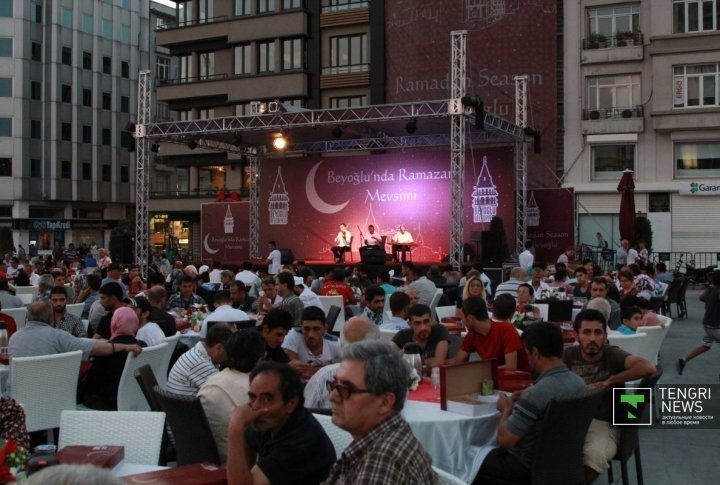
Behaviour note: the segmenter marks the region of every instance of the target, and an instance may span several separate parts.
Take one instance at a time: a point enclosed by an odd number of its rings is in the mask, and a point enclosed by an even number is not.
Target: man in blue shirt
[[[581,378],[569,370],[563,362],[563,343],[561,330],[551,323],[541,322],[528,326],[522,337],[533,373],[538,376],[533,386],[525,389],[515,402],[508,395],[500,393],[496,407],[501,413],[501,418],[498,428],[497,440],[500,447],[492,450],[485,459],[473,483],[483,483],[498,479],[521,483],[530,483],[530,469],[532,461],[532,450],[539,435],[543,418],[551,401],[555,399],[566,399],[581,396],[587,392],[587,387]]]

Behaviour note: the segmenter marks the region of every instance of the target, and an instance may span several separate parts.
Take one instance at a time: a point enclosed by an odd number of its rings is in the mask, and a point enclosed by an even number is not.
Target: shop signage
[[[31,231],[60,231],[76,229],[110,229],[115,223],[115,221],[91,221],[85,220],[81,221],[62,219],[31,219],[27,221],[27,229]]]
[[[711,180],[691,181],[680,181],[679,193],[682,195],[701,196],[706,195],[720,195],[720,180],[716,179]]]

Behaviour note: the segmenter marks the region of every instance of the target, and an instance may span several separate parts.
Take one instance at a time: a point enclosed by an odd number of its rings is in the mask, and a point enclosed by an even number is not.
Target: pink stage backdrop
[[[291,248],[297,258],[313,260],[332,260],[331,248],[341,222],[347,223],[354,236],[353,244],[354,260],[359,261],[358,249],[361,244],[358,227],[367,235],[367,225],[373,224],[378,232],[389,240],[401,224],[405,224],[418,244],[412,256],[417,261],[439,261],[449,252],[450,198],[461,194],[450,194],[450,154],[446,151],[383,154],[367,156],[267,159],[262,163],[260,189],[261,247],[265,257],[265,242],[276,239],[279,248]],[[465,240],[470,241],[470,232],[486,230],[493,215],[502,216],[511,242],[513,237],[514,201],[513,148],[491,148],[467,152],[464,201],[465,219]]]
[[[201,259],[205,262],[212,261],[231,262],[236,263],[249,259],[249,237],[250,203],[246,201],[234,202],[217,202],[201,204],[201,232],[202,236]]]
[[[574,245],[574,194],[573,189],[530,189],[528,193],[528,201],[526,214],[528,238],[535,242],[535,260],[540,262],[554,263],[567,247]]]
[[[511,121],[515,119],[515,84],[513,77],[517,75],[528,75],[528,124],[542,131],[542,155],[535,155],[530,148],[529,176],[531,187],[555,187],[557,102],[556,49],[557,15],[556,0],[506,0],[494,1],[460,0],[437,2],[433,0],[393,0],[386,2],[386,99],[388,103],[445,99],[450,97],[451,31],[467,30],[466,91],[468,95],[481,97],[487,109]]]

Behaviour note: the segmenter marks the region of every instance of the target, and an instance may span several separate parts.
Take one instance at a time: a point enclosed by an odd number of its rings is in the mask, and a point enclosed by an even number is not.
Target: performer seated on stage
[[[369,234],[365,237],[364,242],[366,246],[382,246],[382,237],[375,233],[375,229],[374,225],[369,225],[368,230]]]
[[[393,258],[396,263],[398,260],[398,253],[401,253],[402,262],[406,262],[406,252],[414,242],[412,235],[406,230],[405,226],[401,224],[398,232],[393,236],[392,241]]]
[[[344,256],[346,251],[351,251],[352,237],[353,237],[351,233],[347,228],[347,225],[344,223],[340,223],[340,231],[335,238],[334,241],[336,245],[331,249],[335,257],[335,262],[339,263],[344,261]]]

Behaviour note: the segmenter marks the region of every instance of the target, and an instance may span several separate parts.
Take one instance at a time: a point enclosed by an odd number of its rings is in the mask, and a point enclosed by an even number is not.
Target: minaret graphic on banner
[[[540,212],[539,207],[534,197],[534,192],[530,192],[530,197],[526,209],[526,223],[528,227],[534,227],[540,225]]]
[[[231,212],[230,205],[231,204],[228,204],[226,214],[224,220],[224,232],[227,234],[232,234],[234,231],[234,218]]]
[[[478,223],[486,223],[491,221],[497,214],[498,200],[498,192],[496,186],[493,182],[487,163],[487,157],[483,155],[483,164],[475,186],[473,188],[472,196],[473,218],[473,222]]]
[[[269,199],[269,225],[288,225],[289,201],[289,197],[282,178],[280,166],[278,169],[277,175]]]

